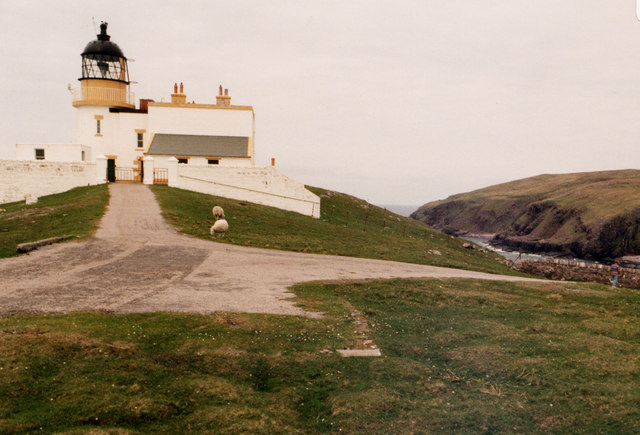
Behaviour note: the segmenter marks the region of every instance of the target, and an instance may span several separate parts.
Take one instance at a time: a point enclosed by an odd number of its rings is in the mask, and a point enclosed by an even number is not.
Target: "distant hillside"
[[[575,255],[580,257],[602,259],[640,253],[640,171],[636,170],[612,171],[551,175],[542,175],[493,186],[467,193],[452,196],[444,200],[426,203],[410,216],[449,233],[460,234],[490,234],[504,246],[538,252],[552,252]]]

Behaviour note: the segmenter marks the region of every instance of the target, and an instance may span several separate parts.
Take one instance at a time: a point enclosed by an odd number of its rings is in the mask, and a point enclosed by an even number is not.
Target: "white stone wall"
[[[187,164],[179,164],[176,184],[171,186],[188,190],[270,206],[319,218],[320,214],[320,198],[305,188],[303,184],[287,177],[272,167],[249,167],[245,168],[233,167],[222,167],[198,166]]]
[[[66,191],[75,187],[96,184],[96,168],[94,163],[70,162],[23,161],[13,160],[0,160],[0,203],[4,203],[25,200],[25,193],[37,197]]]

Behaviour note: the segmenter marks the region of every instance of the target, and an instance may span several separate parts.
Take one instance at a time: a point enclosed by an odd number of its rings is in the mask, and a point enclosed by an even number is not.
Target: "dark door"
[[[115,182],[116,178],[115,173],[115,159],[108,159],[107,164],[107,181],[110,182]]]

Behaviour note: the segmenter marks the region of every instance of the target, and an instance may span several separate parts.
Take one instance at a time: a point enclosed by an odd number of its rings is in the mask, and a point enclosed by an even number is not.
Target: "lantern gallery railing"
[[[72,94],[73,98],[73,105],[92,104],[103,104],[126,105],[135,106],[135,97],[134,93],[128,90],[114,88],[98,87],[81,87],[79,88],[69,88],[69,90]]]

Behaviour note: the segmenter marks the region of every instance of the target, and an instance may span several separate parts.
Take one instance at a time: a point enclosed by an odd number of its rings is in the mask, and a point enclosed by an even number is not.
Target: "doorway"
[[[107,163],[107,181],[110,182],[115,182],[116,180],[116,174],[115,167],[116,169],[115,163],[115,159],[108,158]]]

